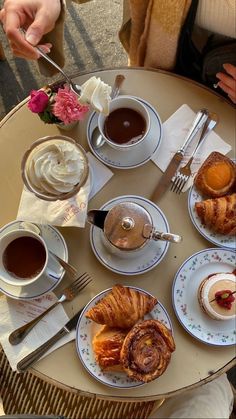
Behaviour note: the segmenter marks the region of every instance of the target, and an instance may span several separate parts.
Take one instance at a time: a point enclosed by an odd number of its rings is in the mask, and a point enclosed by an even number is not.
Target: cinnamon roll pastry
[[[236,235],[236,193],[233,194],[218,198],[212,199],[208,199],[204,201],[196,202],[195,207],[197,213],[202,223],[207,226],[211,230],[224,235]]]
[[[236,164],[229,158],[225,156],[218,152],[212,152],[205,161],[200,168],[196,176],[195,175],[194,183],[198,191],[207,196],[211,198],[219,197],[235,191],[236,171]]]
[[[126,331],[123,329],[114,328],[110,328],[107,326],[102,326],[101,330],[95,335],[92,344],[95,357],[96,361],[100,366],[102,370],[107,371],[122,371],[123,369],[120,362],[120,352],[126,335],[128,331]]]
[[[136,324],[129,332],[125,338],[121,351],[120,357],[122,366],[129,377],[136,380],[141,381],[146,383],[155,379],[163,374],[169,363],[171,358],[171,354],[175,349],[175,343],[170,330],[163,324],[157,320],[145,320]]]
[[[151,311],[157,303],[157,299],[149,295],[134,289],[127,287],[118,284],[114,286],[110,292],[85,314],[85,316],[99,324],[107,325],[111,327],[116,327],[124,329],[130,328],[139,320],[143,318],[143,316]]]

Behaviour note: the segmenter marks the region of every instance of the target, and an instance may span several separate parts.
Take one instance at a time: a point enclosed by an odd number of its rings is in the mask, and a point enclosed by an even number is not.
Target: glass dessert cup
[[[25,187],[39,198],[47,201],[66,200],[76,195],[85,184],[88,178],[89,172],[89,168],[88,159],[85,150],[71,138],[63,135],[57,135],[53,136],[47,136],[36,140],[24,154],[21,165],[21,171],[22,177]],[[68,176],[73,176],[76,180],[77,174],[71,174],[70,169],[67,170],[66,151],[60,161],[61,154],[60,152],[58,162],[55,156],[49,156],[46,163],[40,158],[48,153],[48,147],[56,146],[60,147],[69,147],[70,152],[73,152],[73,146],[74,148],[74,155],[72,163],[73,169],[77,163],[78,165],[78,159],[81,163],[80,171],[78,174],[78,179],[71,183],[68,187],[66,191],[59,191],[64,188],[67,182]],[[51,183],[47,187],[47,179],[50,183],[55,173],[59,177],[55,180],[55,184],[58,190],[51,190]],[[37,184],[38,179],[39,169],[42,171],[44,177],[39,187]],[[63,175],[60,171],[60,165],[65,163],[66,168],[66,172],[63,180]],[[43,171],[43,167],[49,170],[49,174],[44,175]],[[33,159],[37,158],[37,162],[36,165]],[[33,175],[28,173],[33,170]]]

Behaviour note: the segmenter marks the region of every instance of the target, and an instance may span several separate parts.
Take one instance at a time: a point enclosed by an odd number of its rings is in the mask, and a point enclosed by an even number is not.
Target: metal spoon
[[[72,278],[76,278],[78,277],[78,273],[76,269],[71,265],[67,262],[62,259],[57,255],[49,249],[48,250],[49,254],[60,264],[63,268]],[[42,235],[39,227],[33,223],[29,222],[24,222],[23,220],[20,224],[20,228],[32,231],[40,236]]]
[[[62,74],[67,81],[70,86],[71,90],[75,91],[73,92],[80,96],[81,95],[82,87],[74,83],[71,79],[58,64],[54,61],[38,46],[34,46],[34,48],[38,51],[40,55],[52,65]],[[25,29],[21,28],[20,30],[25,36],[26,32]]]
[[[105,143],[105,139],[104,138],[100,133],[98,126],[96,126],[93,131],[91,139],[92,145],[94,149],[98,149]],[[111,99],[113,99],[119,95],[121,85],[125,79],[126,78],[122,75],[117,75],[115,79],[114,85],[111,94]]]

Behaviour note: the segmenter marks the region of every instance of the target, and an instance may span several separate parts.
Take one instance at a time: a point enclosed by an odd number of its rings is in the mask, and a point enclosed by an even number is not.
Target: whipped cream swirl
[[[111,99],[110,96],[112,90],[110,86],[105,83],[99,78],[97,78],[94,76],[89,79],[81,86],[82,91],[81,95],[79,99],[80,103],[88,103],[98,112],[107,115],[109,114],[109,104]]]
[[[41,144],[34,149],[29,158],[26,165],[26,173],[31,186],[38,191],[55,195],[72,191],[75,185],[79,184],[85,169],[85,162],[83,154],[80,151],[74,144],[61,140],[55,140],[45,144]]]

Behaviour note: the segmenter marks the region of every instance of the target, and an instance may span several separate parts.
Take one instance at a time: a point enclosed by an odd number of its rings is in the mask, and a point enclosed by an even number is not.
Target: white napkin
[[[164,172],[176,151],[180,149],[196,115],[188,105],[184,104],[172,115],[163,123],[163,138],[160,146],[156,153],[152,156],[151,160]],[[231,146],[221,139],[223,138],[218,135],[213,130],[203,142],[197,154],[195,155],[194,160],[191,166],[192,175],[183,190],[184,193],[193,183],[194,177],[203,162],[209,155],[212,151],[217,151],[225,155],[231,150]],[[187,162],[199,138],[198,134],[195,140],[191,142],[187,149],[184,157],[181,163],[180,167],[184,166]]]
[[[41,224],[49,224],[57,226],[67,226],[84,227],[86,222],[88,200],[92,198],[108,181],[113,175],[112,171],[106,167],[100,162],[89,152],[87,153],[90,169],[90,176],[86,183],[76,195],[68,200],[62,201],[57,200],[52,202],[42,200],[36,197],[34,194],[23,188],[17,216],[17,219],[25,221],[29,221]]]
[[[45,310],[57,300],[57,299],[54,293],[51,292],[39,298],[28,301],[17,300],[11,299],[5,296],[0,296],[0,341],[6,355],[13,371],[17,371],[17,363],[26,356],[37,348],[55,334],[66,324],[69,319],[61,304],[56,307],[41,320],[29,333],[22,342],[17,345],[11,345],[8,340],[8,337],[11,332],[17,328],[28,322]],[[55,350],[57,348],[74,339],[75,339],[75,331],[71,332],[62,338],[50,348],[44,356]]]

